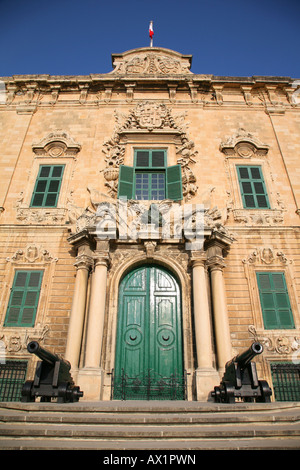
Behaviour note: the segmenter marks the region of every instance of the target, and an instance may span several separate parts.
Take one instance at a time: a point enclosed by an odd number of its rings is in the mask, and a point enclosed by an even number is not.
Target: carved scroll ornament
[[[66,131],[61,130],[57,130],[50,133],[44,138],[40,141],[32,144],[32,148],[34,153],[39,156],[49,156],[55,158],[64,156],[75,157],[80,150],[82,146],[74,140]]]
[[[287,332],[283,335],[282,333],[271,332],[267,334],[262,332],[258,332],[254,326],[255,325],[249,325],[248,331],[252,334],[255,340],[260,342],[264,347],[267,352],[273,354],[285,355],[290,354],[298,356],[300,351],[300,338],[295,336],[292,332]]]

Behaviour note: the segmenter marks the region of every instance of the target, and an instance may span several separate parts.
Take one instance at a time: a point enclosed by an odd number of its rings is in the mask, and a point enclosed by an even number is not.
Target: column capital
[[[96,250],[94,253],[93,260],[94,258],[94,267],[104,265],[102,266],[108,267],[110,262],[110,258],[109,253],[101,251]]]
[[[217,256],[212,256],[209,258],[208,259],[207,265],[211,272],[216,271],[223,271],[223,270],[226,266],[223,256],[221,256],[215,255]]]
[[[191,255],[190,260],[192,267],[200,266],[205,267],[207,260],[207,253],[203,250],[199,251],[191,251]]]
[[[221,271],[226,267],[224,260],[224,255],[228,249],[228,245],[224,243],[224,241],[217,238],[218,237],[213,237],[208,241],[207,248],[207,265],[211,272],[218,270]]]
[[[77,269],[85,269],[89,271],[90,269],[93,265],[93,260],[92,253],[89,242],[85,239],[80,241],[80,242],[77,246],[77,254],[76,259],[74,265]]]
[[[84,254],[79,254],[76,258],[74,265],[78,271],[80,269],[85,269],[89,271],[93,265],[93,259],[91,256]]]
[[[100,266],[102,265],[108,267],[110,262],[110,258],[109,251],[110,247],[109,240],[103,240],[96,238],[96,248],[93,253],[94,264],[95,268],[96,266]]]

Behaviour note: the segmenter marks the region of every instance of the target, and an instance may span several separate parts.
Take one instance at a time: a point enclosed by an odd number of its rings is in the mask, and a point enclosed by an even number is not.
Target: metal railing
[[[9,401],[20,401],[21,397],[21,393],[22,387],[26,377],[27,365],[27,361],[21,361],[7,360],[4,364],[0,364],[0,402]]]
[[[277,401],[300,401],[300,364],[286,363],[271,363],[271,369],[272,377],[275,399]]]
[[[165,377],[157,373],[151,369],[145,370],[142,374],[132,377],[128,376],[122,368],[121,374],[116,375],[113,368],[111,376],[111,399],[120,400],[186,400],[187,396],[187,374],[185,370],[183,375],[178,375],[176,372],[168,377]]]

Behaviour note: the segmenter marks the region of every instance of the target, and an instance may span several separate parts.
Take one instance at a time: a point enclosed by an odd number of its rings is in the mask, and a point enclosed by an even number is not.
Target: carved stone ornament
[[[183,55],[177,52],[163,48],[146,48],[141,48],[128,51],[121,54],[112,54],[112,58],[114,70],[110,73],[114,74],[145,75],[174,75],[191,74],[190,68],[192,56],[190,55]]]
[[[39,245],[33,243],[28,245],[27,245],[25,249],[18,249],[11,258],[7,256],[6,260],[7,262],[20,263],[46,263],[57,262],[59,258],[54,258],[50,252]]]
[[[287,331],[283,334],[275,331],[271,331],[266,334],[266,332],[261,332],[256,329],[254,325],[249,325],[248,331],[253,335],[255,341],[259,341],[264,347],[266,353],[271,355],[275,354],[284,355],[290,355],[299,361],[300,343],[300,338],[295,336],[293,331]]]
[[[44,156],[51,157],[55,158],[64,156],[71,157],[75,157],[80,150],[82,146],[74,140],[66,131],[61,130],[57,130],[51,133],[40,141],[32,144],[32,148],[34,153],[39,156]]]
[[[217,207],[205,207],[201,204],[192,204],[182,205],[171,200],[165,200],[155,203],[151,201],[117,200],[89,187],[90,197],[90,205],[84,209],[77,206],[70,200],[68,204],[69,227],[71,234],[71,239],[86,230],[96,234],[99,239],[119,239],[136,241],[180,239],[184,236],[184,240],[192,242],[202,236],[205,230],[211,233],[216,232],[229,239],[233,238],[226,228],[227,212],[226,208],[220,211]],[[144,244],[146,252],[150,254],[157,244]]]
[[[250,158],[255,155],[258,156],[264,156],[268,154],[269,146],[261,142],[255,137],[251,133],[247,132],[242,128],[240,128],[237,133],[220,143],[220,151],[224,153],[228,157],[235,157]]]
[[[196,163],[195,158],[198,152],[195,148],[194,142],[188,138],[186,127],[183,123],[185,115],[173,116],[170,109],[164,104],[150,101],[142,101],[136,105],[134,109],[130,110],[128,115],[119,114],[115,111],[116,127],[113,136],[104,143],[103,153],[105,154],[106,169],[102,170],[106,181],[105,185],[109,188],[109,194],[113,197],[117,197],[119,169],[119,166],[123,164],[125,152],[125,144],[121,143],[122,138],[127,134],[135,132],[146,132],[173,134],[177,135],[180,139],[180,145],[176,146],[177,159],[177,163],[181,165],[182,171],[183,197],[188,200],[196,194],[197,190],[196,179],[190,165]]]
[[[246,209],[232,209],[233,216],[235,221],[241,223],[251,226],[261,225],[266,226],[281,224],[284,222],[284,211],[280,209],[256,210]]]
[[[47,224],[62,224],[65,220],[67,210],[63,208],[36,208],[26,207],[23,201],[24,197],[22,192],[16,204],[17,213],[16,216],[17,220],[25,224],[40,224],[38,223]]]
[[[274,251],[273,247],[264,247],[256,249],[250,253],[248,257],[242,260],[243,264],[248,264],[259,265],[263,266],[266,265],[279,264],[286,265],[292,262],[291,260],[289,261],[283,252],[278,251]]]
[[[156,242],[152,240],[149,240],[144,242],[144,246],[146,251],[146,254],[147,258],[152,258],[154,254],[154,252],[156,248],[157,243]]]
[[[5,330],[5,334],[0,336],[0,346],[2,346],[0,349],[0,365],[1,363],[1,359],[5,359],[6,353],[23,354],[26,349],[27,351],[27,344],[31,341],[38,341],[39,343],[43,343],[50,330],[49,326],[45,324],[38,324],[33,328],[27,329],[20,332],[20,328],[10,328],[9,331]]]

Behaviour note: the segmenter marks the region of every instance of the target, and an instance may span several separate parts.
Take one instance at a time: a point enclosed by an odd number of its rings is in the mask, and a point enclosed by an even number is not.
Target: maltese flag
[[[151,20],[149,27],[149,36],[152,41],[154,33],[153,28],[153,23]]]

